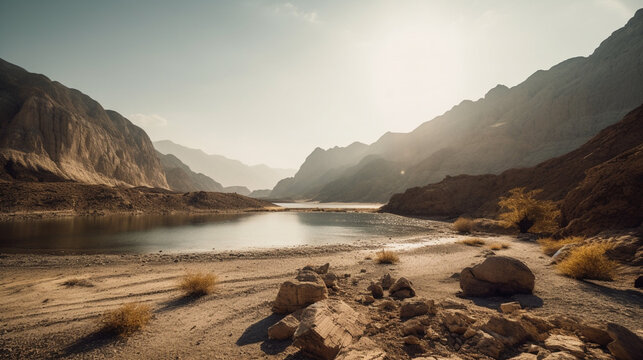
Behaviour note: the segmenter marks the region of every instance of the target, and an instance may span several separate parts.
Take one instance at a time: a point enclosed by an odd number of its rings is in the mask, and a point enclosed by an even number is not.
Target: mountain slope
[[[619,122],[608,127],[582,146],[566,155],[551,159],[531,168],[511,169],[497,175],[463,175],[446,178],[438,183],[409,189],[401,194],[393,195],[382,211],[410,215],[457,217],[461,215],[478,216],[495,216],[499,209],[497,205],[499,197],[507,194],[509,190],[518,187],[525,187],[529,189],[542,189],[541,198],[561,201],[564,232],[573,233],[595,234],[601,230],[612,228],[637,227],[643,219],[643,194],[640,189],[643,182],[643,105],[628,114]]]
[[[154,142],[154,147],[161,153],[174,155],[194,171],[202,173],[220,182],[225,186],[244,186],[251,189],[259,189],[272,188],[279,180],[291,175],[295,171],[288,169],[277,169],[262,165],[249,166],[237,160],[232,160],[220,155],[213,155],[207,154],[201,150],[188,148],[184,146],[174,143],[168,140]]]
[[[171,190],[182,192],[198,191],[223,192],[223,186],[205,175],[193,172],[190,168],[173,155],[169,154],[167,156],[157,151],[157,156],[158,156],[169,186]]]
[[[464,101],[444,114],[421,125],[412,132],[407,134],[387,133],[376,142],[360,150],[359,157],[350,148],[334,148],[332,154],[315,150],[302,166],[294,179],[285,180],[275,189],[280,197],[323,199],[327,201],[382,201],[398,190],[439,181],[448,175],[498,173],[509,168],[533,166],[542,161],[575,149],[608,125],[613,124],[643,101],[643,10],[639,10],[623,28],[616,31],[587,58],[579,57],[566,60],[546,71],[539,70],[520,84],[512,88],[500,85],[491,90],[479,101]],[[379,162],[370,165],[384,170],[377,174],[379,190],[365,197],[364,187],[370,186],[373,180],[369,177],[376,173],[365,168],[351,169],[368,155],[376,155],[394,165],[385,170]],[[350,159],[350,165],[343,159]]]
[[[146,133],[116,112],[103,109],[100,104],[77,90],[71,89],[42,75],[30,73],[19,67],[0,59],[0,178],[8,180],[47,181],[70,180],[94,184],[125,185],[167,188],[167,183],[151,142]]]

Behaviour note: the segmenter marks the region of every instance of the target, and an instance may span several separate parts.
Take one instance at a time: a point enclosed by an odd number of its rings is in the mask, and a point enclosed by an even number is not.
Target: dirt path
[[[401,262],[396,265],[378,265],[366,258],[375,253],[375,246],[303,248],[256,253],[211,254],[99,256],[0,255],[0,358],[47,358],[246,359],[295,359],[304,358],[288,342],[267,341],[267,328],[281,318],[270,313],[270,302],[275,298],[279,284],[295,275],[297,269],[309,264],[331,263],[331,271],[351,276],[341,281],[339,297],[361,312],[369,314],[369,308],[354,301],[371,282],[388,271],[397,276],[407,276],[414,284],[419,296],[434,300],[452,299],[476,306],[495,308],[510,299],[469,300],[456,298],[460,283],[453,275],[465,267],[482,261],[485,249],[453,243],[460,236],[449,233],[450,244],[422,246],[423,238],[390,240],[401,250]],[[521,241],[509,236],[494,237],[487,240],[507,242],[511,248],[496,252],[523,260],[537,276],[534,296],[514,296],[515,300],[532,307],[535,313],[544,314],[560,313],[580,316],[585,320],[617,322],[636,330],[643,319],[643,294],[632,287],[633,272],[626,268],[615,282],[580,282],[559,276],[535,243]],[[125,340],[106,338],[96,334],[99,315],[124,303],[134,301],[148,303],[154,308],[154,317],[145,329]],[[176,287],[177,281],[187,271],[208,271],[218,275],[221,283],[213,294],[194,300],[182,298]],[[94,287],[64,286],[63,282],[72,278],[88,279]]]

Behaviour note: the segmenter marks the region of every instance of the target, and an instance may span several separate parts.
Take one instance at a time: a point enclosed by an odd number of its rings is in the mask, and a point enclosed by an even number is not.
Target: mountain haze
[[[202,173],[219,182],[225,186],[240,186],[255,190],[260,189],[273,188],[278,181],[283,178],[293,174],[295,170],[287,169],[271,168],[263,164],[251,166],[245,164],[237,160],[230,159],[220,155],[215,155],[207,154],[201,150],[189,148],[172,142],[168,140],[154,142],[154,147],[161,153],[174,155],[194,171]]]
[[[157,156],[158,156],[164,171],[167,182],[171,190],[182,192],[200,191],[223,192],[223,186],[205,175],[193,172],[190,168],[173,155],[169,154],[165,155],[157,151]]]
[[[499,85],[489,91],[483,98],[476,101],[465,100],[444,114],[421,125],[410,133],[388,133],[372,144],[326,150],[316,149],[306,160],[294,177],[282,180],[273,191],[272,198],[310,199],[325,201],[387,201],[392,194],[411,187],[439,181],[448,175],[499,173],[509,168],[533,166],[544,160],[566,153],[578,147],[604,128],[614,123],[643,102],[643,10],[639,10],[624,27],[616,31],[589,56],[569,59],[545,71],[539,70],[520,84],[511,88]]]

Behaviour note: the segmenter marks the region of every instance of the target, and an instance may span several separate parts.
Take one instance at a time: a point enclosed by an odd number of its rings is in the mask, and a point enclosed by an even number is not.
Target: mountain
[[[200,191],[219,192],[224,192],[223,186],[204,174],[192,172],[190,168],[173,155],[169,154],[167,155],[157,152],[162,167],[168,184],[171,190],[182,192]]]
[[[151,141],[144,131],[116,112],[103,109],[99,103],[77,90],[71,89],[42,75],[30,73],[19,67],[0,59],[0,178],[7,180],[46,181],[72,180],[85,183],[96,184],[141,186],[168,188],[167,182]]]
[[[398,214],[444,217],[454,217],[462,215],[477,216],[495,216],[499,209],[497,205],[499,197],[507,195],[509,190],[518,187],[543,190],[539,197],[561,202],[563,234],[577,234],[594,235],[602,230],[638,227],[643,219],[643,193],[641,189],[643,182],[643,105],[628,114],[619,122],[608,127],[582,146],[567,154],[544,162],[534,167],[508,170],[498,175],[463,175],[446,178],[438,183],[409,189],[403,193],[394,195],[381,210]]]
[[[193,170],[204,174],[220,182],[226,186],[243,186],[252,189],[258,189],[273,188],[278,181],[283,178],[293,174],[295,170],[271,168],[265,165],[259,165],[249,166],[237,160],[232,160],[220,155],[213,155],[207,154],[201,150],[193,149],[180,145],[174,143],[168,140],[154,142],[154,147],[161,153],[174,155]]]
[[[465,100],[444,114],[424,123],[410,133],[387,133],[371,145],[360,145],[328,150],[315,149],[293,178],[284,179],[273,190],[272,198],[310,199],[328,201],[367,201],[386,202],[393,193],[412,187],[441,181],[446,175],[499,173],[510,168],[533,166],[547,159],[564,154],[578,147],[604,128],[614,123],[643,102],[643,8],[622,28],[616,31],[589,56],[569,59],[545,71],[539,70],[520,84],[511,88],[499,85],[489,91],[483,98],[476,101]]]

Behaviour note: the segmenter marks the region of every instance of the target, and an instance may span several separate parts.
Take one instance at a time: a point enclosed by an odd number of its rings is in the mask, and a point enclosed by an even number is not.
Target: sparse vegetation
[[[549,237],[540,239],[537,241],[541,246],[541,248],[545,254],[549,256],[553,256],[559,249],[566,245],[571,244],[575,244],[583,242],[585,239],[582,237],[573,236],[561,239],[554,239]]]
[[[399,262],[399,256],[393,251],[386,250],[382,250],[382,251],[376,253],[375,260],[378,264],[394,264],[398,262]]]
[[[468,246],[474,246],[479,247],[485,245],[486,243],[483,239],[477,238],[469,238],[462,240],[461,240],[457,242]]]
[[[61,284],[67,287],[73,287],[77,286],[84,287],[93,287],[94,285],[93,283],[86,279],[76,278],[71,278],[73,279],[69,279]]]
[[[500,250],[509,248],[509,245],[505,243],[497,242],[496,242],[489,245],[489,249],[494,250]]]
[[[186,296],[201,296],[209,294],[213,291],[217,281],[217,277],[213,274],[198,272],[200,273],[188,273],[182,277],[179,284],[179,288],[183,291]]]
[[[603,243],[590,243],[578,247],[571,250],[570,254],[558,264],[558,270],[563,274],[573,278],[580,279],[613,280],[617,264],[615,261],[610,260],[605,256],[605,252],[610,248],[610,245]]]
[[[473,232],[474,224],[473,220],[468,218],[464,218],[460,217],[453,224],[453,229],[461,233],[469,233]]]
[[[525,233],[531,230],[533,232],[554,232],[558,227],[557,219],[560,217],[560,211],[557,206],[553,201],[535,199],[535,196],[543,190],[538,190],[528,191],[523,187],[510,190],[510,196],[506,197],[501,197],[498,204],[505,211],[499,215],[500,219],[506,222],[509,226],[518,228],[521,233]]]
[[[149,305],[137,303],[130,303],[124,305],[117,309],[106,313],[101,317],[100,322],[104,331],[118,335],[123,337],[128,336],[144,327],[149,321],[151,317],[151,309]]]

